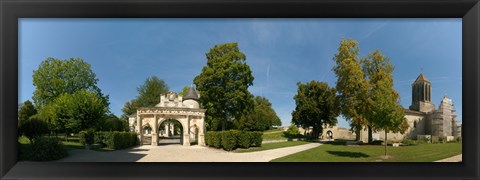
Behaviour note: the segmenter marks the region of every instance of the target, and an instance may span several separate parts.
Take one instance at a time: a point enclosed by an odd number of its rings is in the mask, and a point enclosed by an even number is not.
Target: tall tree
[[[161,79],[156,76],[152,76],[145,80],[144,84],[140,85],[137,89],[138,94],[136,98],[125,103],[124,107],[122,109],[123,114],[121,118],[123,120],[127,120],[129,115],[135,114],[138,108],[143,107],[152,107],[159,103],[161,94],[168,93],[169,89],[166,83]]]
[[[335,88],[330,88],[326,82],[320,82],[311,80],[313,81],[304,84],[300,83],[301,82],[297,83],[298,88],[297,93],[294,98],[296,104],[296,108],[292,113],[292,122],[305,128],[312,126],[313,128],[311,134],[312,138],[318,138],[320,133],[322,133],[323,129],[323,125],[333,125],[337,124],[337,118],[339,114],[338,101]]]
[[[408,126],[403,109],[399,102],[399,95],[393,88],[393,78],[392,73],[394,69],[393,65],[390,63],[390,59],[382,54],[378,49],[367,56],[368,57],[362,59],[362,63],[365,74],[368,79],[370,84],[370,88],[368,92],[369,104],[367,105],[368,109],[365,114],[371,122],[371,126],[375,129],[383,129],[385,132],[385,156],[387,155],[387,151],[386,147],[388,138],[387,137],[387,132],[399,132],[404,133]]]
[[[273,108],[271,103],[264,97],[256,96],[254,99],[254,110],[251,112],[242,116],[239,120],[235,121],[235,125],[238,129],[250,131],[262,131],[270,129],[273,126],[280,126],[281,124],[280,118],[277,115]]]
[[[253,109],[253,95],[248,91],[248,87],[252,85],[254,78],[249,66],[246,63],[246,55],[239,50],[237,43],[228,43],[216,45],[207,53],[206,52],[207,63],[203,68],[201,73],[195,77],[194,82],[201,95],[200,100],[202,105],[206,110],[206,118],[209,130],[218,130],[218,125],[221,121],[221,129],[225,130],[228,121],[240,119],[241,116]]]
[[[40,109],[44,106],[54,101],[58,97],[63,94],[72,94],[80,90],[88,90],[97,94],[97,96],[102,98],[106,106],[109,106],[108,96],[104,96],[97,84],[98,80],[95,74],[91,69],[91,65],[79,58],[71,58],[67,60],[61,60],[53,58],[48,58],[41,62],[38,69],[33,72],[33,84],[36,88],[32,98],[36,106]]]
[[[25,101],[18,112],[18,124],[19,126],[24,122],[30,118],[32,116],[36,114],[37,114],[37,110],[34,106],[31,101],[27,100],[28,101]]]
[[[368,88],[368,82],[366,82],[359,58],[358,59],[359,51],[358,42],[351,39],[346,40],[342,39],[338,49],[338,53],[334,55],[335,66],[332,68],[337,77],[336,86],[340,104],[340,112],[350,124],[352,130],[356,131],[356,140],[360,140],[360,133],[364,126],[369,126],[369,122],[364,115],[366,110],[365,106]]]

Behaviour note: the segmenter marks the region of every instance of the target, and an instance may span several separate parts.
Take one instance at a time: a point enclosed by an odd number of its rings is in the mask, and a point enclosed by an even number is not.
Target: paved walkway
[[[59,162],[267,162],[277,158],[313,148],[322,145],[319,143],[311,143],[302,145],[255,152],[241,153],[227,152],[222,150],[200,146],[194,146],[186,147],[178,144],[172,145],[151,146],[149,145],[141,146],[130,149],[106,152],[78,149],[69,151],[69,156],[63,159],[59,160]]]
[[[444,159],[436,161],[434,162],[461,162],[462,160],[462,154],[458,155]]]

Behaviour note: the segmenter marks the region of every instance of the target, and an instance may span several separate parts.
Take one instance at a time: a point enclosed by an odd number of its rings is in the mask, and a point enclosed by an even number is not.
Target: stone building
[[[189,146],[194,142],[200,145],[205,146],[204,134],[205,130],[204,118],[205,116],[205,109],[201,109],[199,105],[199,94],[192,86],[185,97],[179,96],[174,92],[160,95],[160,102],[153,107],[143,107],[138,109],[136,114],[129,118],[129,127],[132,132],[137,132],[140,144],[150,144],[155,146],[159,145],[159,138],[162,138],[179,135],[180,143],[185,146]]]
[[[457,125],[457,116],[452,99],[450,99],[446,96],[444,96],[437,110],[431,100],[432,85],[422,72],[413,83],[412,86],[412,102],[409,109],[403,109],[409,126],[407,130],[404,134],[398,133],[388,133],[387,135],[389,140],[398,141],[405,139],[418,139],[419,137],[444,138],[448,141],[460,136],[461,136],[461,125]],[[373,139],[384,139],[384,131],[373,132]],[[365,128],[360,135],[360,139],[365,142],[368,141],[368,132]]]

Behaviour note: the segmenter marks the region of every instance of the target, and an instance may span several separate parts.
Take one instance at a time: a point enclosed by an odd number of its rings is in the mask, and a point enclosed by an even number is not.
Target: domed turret
[[[189,88],[189,90],[186,96],[184,97],[183,98],[183,104],[188,108],[194,108],[198,109],[199,107],[199,98],[197,93],[193,85]]]

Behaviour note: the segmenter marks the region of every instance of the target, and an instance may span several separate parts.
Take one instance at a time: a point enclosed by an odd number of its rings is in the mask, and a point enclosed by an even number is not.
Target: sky
[[[118,116],[122,114],[121,110],[125,103],[138,95],[137,89],[148,77],[156,76],[165,81],[171,91],[180,92],[184,86],[190,86],[206,64],[206,54],[213,45],[237,41],[240,51],[246,55],[246,62],[250,67],[255,78],[249,91],[257,96],[264,96],[269,100],[284,126],[290,125],[292,112],[295,108],[293,97],[297,91],[297,82],[305,83],[313,80],[326,82],[331,86],[335,86],[336,77],[332,70],[334,65],[333,58],[342,39],[353,39],[359,42],[361,58],[378,49],[390,59],[395,68],[393,73],[395,90],[400,94],[400,102],[405,109],[411,104],[411,85],[421,72],[432,82],[432,101],[438,109],[441,100],[445,95],[452,99],[460,121],[462,116],[462,65],[461,18],[451,19],[316,19],[166,19],[58,19],[20,18],[19,23],[19,102],[31,100],[35,87],[32,82],[33,71],[37,69],[41,62],[49,57],[60,59],[81,58],[89,64],[99,80],[98,85],[104,94],[108,94],[110,98],[110,111]],[[343,117],[338,118],[340,127],[350,127]]]

